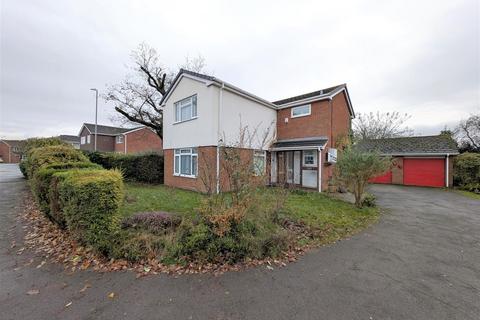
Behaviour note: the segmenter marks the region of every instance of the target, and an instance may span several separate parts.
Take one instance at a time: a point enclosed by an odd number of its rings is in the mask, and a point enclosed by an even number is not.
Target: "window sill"
[[[175,177],[183,177],[185,178],[196,179],[197,177],[198,176],[190,175],[174,174]]]
[[[194,117],[187,120],[179,121],[173,123],[173,125],[174,125],[182,123],[187,122],[194,120],[198,118],[198,116],[196,117]]]
[[[291,116],[291,118],[297,118],[309,116],[312,114],[310,113],[308,114],[304,114],[295,116]]]

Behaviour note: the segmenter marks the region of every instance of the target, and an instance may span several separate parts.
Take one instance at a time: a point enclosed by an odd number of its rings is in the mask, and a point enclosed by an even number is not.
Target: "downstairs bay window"
[[[193,178],[197,176],[198,161],[198,157],[197,148],[184,148],[180,149],[174,149],[174,176],[180,176],[189,177]]]

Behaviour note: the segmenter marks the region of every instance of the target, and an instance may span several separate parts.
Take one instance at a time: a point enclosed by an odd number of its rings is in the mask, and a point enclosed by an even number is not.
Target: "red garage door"
[[[389,171],[388,172],[380,176],[378,176],[374,178],[370,179],[369,183],[370,182],[372,183],[376,183],[391,184],[392,182],[392,173],[393,172]]]
[[[404,185],[422,186],[437,187],[441,187],[445,186],[445,159],[405,158],[403,163]]]

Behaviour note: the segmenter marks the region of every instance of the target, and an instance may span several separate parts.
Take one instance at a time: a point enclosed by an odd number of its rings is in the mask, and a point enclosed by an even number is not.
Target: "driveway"
[[[388,211],[377,224],[347,240],[309,252],[297,262],[272,271],[264,268],[256,268],[241,272],[232,272],[216,277],[208,275],[183,276],[176,278],[165,275],[151,276],[138,279],[130,272],[100,274],[90,271],[67,274],[61,266],[49,263],[37,269],[41,259],[32,252],[16,253],[21,244],[22,229],[14,217],[21,209],[18,202],[27,187],[16,166],[0,164],[0,319],[424,319],[480,319],[480,202],[443,190],[394,186],[373,186],[372,191],[378,196],[379,204]],[[35,295],[26,295],[27,291],[34,288],[40,291]],[[86,283],[93,285],[84,292],[80,292]],[[11,249],[12,239],[17,239],[17,247]],[[111,292],[117,293],[113,300],[106,296]],[[35,261],[26,266],[32,257]]]

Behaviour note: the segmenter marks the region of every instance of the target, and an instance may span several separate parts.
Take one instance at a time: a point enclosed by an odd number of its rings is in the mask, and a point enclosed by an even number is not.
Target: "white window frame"
[[[87,135],[87,140],[86,138],[87,144],[89,144],[91,143],[91,135]]]
[[[174,149],[174,173],[173,171],[174,176],[186,177],[191,178],[197,178],[198,172],[198,153],[197,148],[181,148],[179,149]],[[190,174],[182,174],[181,165],[182,164],[181,157],[184,156],[190,156]]]
[[[120,135],[116,136],[116,142],[117,144],[121,144],[124,142],[124,138],[123,135]]]
[[[84,145],[86,142],[86,137],[84,136],[82,136],[80,142],[81,145]]]
[[[318,152],[315,150],[303,150],[302,155],[302,166],[307,167],[317,167],[318,159]],[[313,155],[313,164],[307,164],[305,160],[306,155],[309,155],[310,151]]]
[[[189,97],[183,99],[174,103],[174,124],[188,121],[193,120],[198,118],[197,101],[197,96],[196,94]],[[182,108],[187,108],[185,107],[190,107],[190,117],[186,118],[187,119],[182,119],[182,111],[181,113]]]
[[[295,118],[307,116],[311,115],[311,106],[310,104],[306,104],[304,105],[296,106],[291,108],[291,118]],[[294,110],[297,110],[301,108],[306,108],[304,107],[308,107],[308,111],[307,113],[297,114],[299,115],[294,115]]]
[[[255,176],[260,176],[265,174],[266,170],[266,151],[262,150],[254,150],[253,155],[253,172]],[[263,161],[263,165],[262,172],[257,171],[257,167],[255,161],[256,158],[261,158]]]

